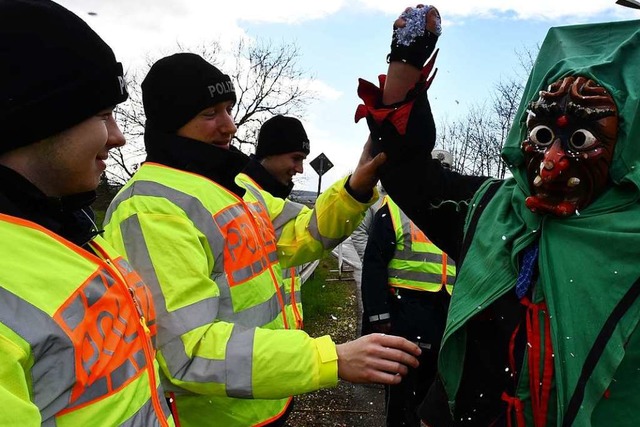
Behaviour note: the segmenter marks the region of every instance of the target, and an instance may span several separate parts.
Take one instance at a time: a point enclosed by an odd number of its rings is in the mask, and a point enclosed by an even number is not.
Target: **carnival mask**
[[[537,100],[530,103],[527,121],[528,137],[522,144],[529,183],[532,194],[525,201],[527,207],[534,212],[547,213],[562,217],[570,216],[588,205],[603,192],[608,180],[608,173],[617,138],[618,124],[617,108],[613,99],[606,89],[594,81],[583,77],[566,77],[551,84],[547,91],[541,91]]]

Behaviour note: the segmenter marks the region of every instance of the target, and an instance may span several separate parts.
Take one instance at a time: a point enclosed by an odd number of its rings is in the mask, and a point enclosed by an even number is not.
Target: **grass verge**
[[[342,281],[326,281],[337,275],[330,270],[336,270],[338,266],[337,259],[330,254],[321,260],[312,277],[307,280],[302,287],[302,298],[304,314],[304,329],[310,335],[315,337],[327,334],[334,336],[335,327],[342,324],[348,318],[348,325],[342,326],[353,326],[353,317],[352,306],[355,301],[354,296],[354,282]]]

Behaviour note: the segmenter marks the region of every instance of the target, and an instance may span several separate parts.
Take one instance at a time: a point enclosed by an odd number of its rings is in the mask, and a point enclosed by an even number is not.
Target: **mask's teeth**
[[[581,181],[580,180],[580,179],[576,177],[572,177],[568,180],[567,185],[570,187],[575,187],[579,185]]]

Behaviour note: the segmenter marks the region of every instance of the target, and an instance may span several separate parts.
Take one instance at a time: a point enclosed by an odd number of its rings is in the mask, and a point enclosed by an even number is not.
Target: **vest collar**
[[[173,134],[169,134],[148,126],[144,136],[147,155],[146,161],[162,164],[177,169],[198,174],[212,180],[241,197],[244,195],[245,190],[235,183],[235,176],[242,171],[250,158],[231,145],[228,150],[198,141]]]

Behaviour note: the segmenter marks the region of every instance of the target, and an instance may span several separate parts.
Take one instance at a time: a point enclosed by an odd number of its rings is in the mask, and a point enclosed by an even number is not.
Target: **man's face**
[[[299,173],[303,173],[303,161],[308,157],[306,153],[297,151],[299,152],[293,152],[275,155],[271,155],[266,157],[260,161],[264,168],[277,180],[284,185],[290,185],[294,176]]]
[[[46,194],[50,196],[62,196],[75,194],[96,189],[99,183],[100,177],[105,170],[109,149],[124,146],[125,140],[112,115],[113,108],[109,108],[102,111],[77,125],[49,138],[34,144],[35,155],[31,157],[34,163],[32,168],[35,175],[30,175],[36,185]]]
[[[225,101],[203,110],[195,117],[177,131],[177,135],[185,137],[209,144],[228,149],[232,139],[237,130],[233,117],[231,114],[234,103],[233,101]]]
[[[549,213],[557,216],[566,217],[587,206],[603,192],[608,180],[608,173],[617,138],[618,126],[618,116],[615,102],[607,90],[595,82],[584,77],[566,77],[552,84],[547,91],[541,91],[539,99],[531,103],[527,121],[528,137],[522,144],[526,164],[528,181],[533,195],[526,199],[526,206],[534,212]]]

